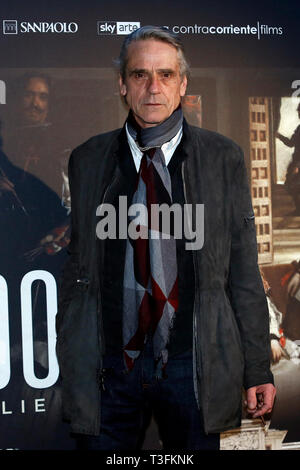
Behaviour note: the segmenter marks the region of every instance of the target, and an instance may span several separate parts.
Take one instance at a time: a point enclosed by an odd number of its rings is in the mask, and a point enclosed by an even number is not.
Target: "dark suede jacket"
[[[270,369],[269,317],[266,299],[257,263],[256,231],[243,154],[239,146],[220,134],[191,126],[184,121],[182,147],[187,156],[182,163],[182,175],[186,202],[190,204],[204,204],[204,245],[200,250],[193,250],[195,281],[195,295],[193,321],[193,346],[195,394],[203,416],[205,432],[220,432],[240,425],[242,412],[242,388],[274,381]],[[118,177],[117,157],[127,143],[124,129],[93,137],[73,151],[69,163],[69,173],[72,207],[72,232],[68,260],[65,266],[61,282],[57,317],[57,354],[62,380],[64,418],[69,421],[73,432],[97,435],[100,429],[101,377],[103,349],[103,333],[101,303],[101,275],[104,257],[103,248],[105,243],[96,239],[97,208],[102,202],[109,187]]]

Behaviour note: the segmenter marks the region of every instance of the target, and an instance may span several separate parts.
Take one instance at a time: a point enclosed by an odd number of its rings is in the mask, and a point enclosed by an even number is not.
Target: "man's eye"
[[[40,94],[40,98],[42,101],[46,101],[48,98],[48,94],[44,93],[42,93]]]
[[[135,72],[135,78],[140,79],[144,79],[146,78],[146,74],[141,72],[137,72],[136,74]]]
[[[174,73],[173,72],[165,71],[167,72],[162,72],[160,76],[160,79],[166,81],[172,80],[174,76]]]

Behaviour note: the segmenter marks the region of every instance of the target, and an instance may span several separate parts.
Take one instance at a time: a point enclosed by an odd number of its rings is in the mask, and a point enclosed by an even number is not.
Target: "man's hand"
[[[246,397],[247,411],[254,418],[270,413],[272,410],[276,393],[276,390],[273,384],[269,383],[265,384],[252,387],[246,390]]]

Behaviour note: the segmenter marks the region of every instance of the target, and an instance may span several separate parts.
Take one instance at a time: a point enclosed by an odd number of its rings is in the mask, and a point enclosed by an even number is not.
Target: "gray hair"
[[[135,41],[154,39],[155,40],[165,42],[175,47],[177,51],[181,78],[185,76],[189,77],[189,66],[185,57],[183,44],[180,39],[175,33],[171,32],[168,28],[148,25],[149,26],[144,26],[134,31],[129,35],[125,39],[121,47],[119,58],[115,62],[116,65],[123,80],[125,79],[127,63],[128,63],[128,48],[131,43]]]

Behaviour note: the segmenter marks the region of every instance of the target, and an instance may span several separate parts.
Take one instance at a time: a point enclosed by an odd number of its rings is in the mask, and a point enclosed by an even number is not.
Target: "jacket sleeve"
[[[241,337],[245,363],[244,376],[244,385],[246,389],[256,385],[267,383],[273,383],[273,376],[270,370],[270,356],[269,315],[267,301],[258,265],[257,246],[254,213],[248,184],[247,173],[244,161],[243,152],[239,149],[239,157],[233,181],[232,217],[232,236],[229,281],[229,287],[232,307],[235,314]]]
[[[79,263],[78,240],[78,225],[77,220],[78,216],[77,207],[77,199],[79,188],[79,173],[75,166],[74,159],[74,153],[72,153],[69,160],[68,169],[68,174],[71,198],[71,218],[70,216],[71,229],[70,242],[67,248],[68,257],[63,267],[58,290],[58,310],[56,318],[56,331],[58,332],[65,312],[71,300],[74,293],[74,287],[79,276]]]

